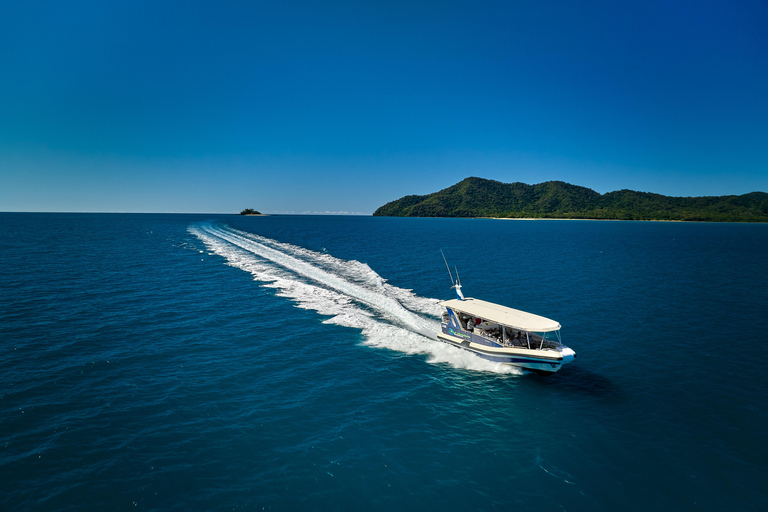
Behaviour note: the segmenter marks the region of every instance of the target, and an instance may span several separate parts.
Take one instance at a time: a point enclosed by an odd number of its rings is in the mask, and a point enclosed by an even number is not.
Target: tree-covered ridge
[[[522,183],[506,183],[474,177],[470,177],[446,189],[427,195],[410,195],[386,204],[375,211],[373,216],[542,218],[701,221],[737,222],[768,222],[768,192],[754,192],[738,196],[690,197],[671,197],[658,194],[628,190],[622,190],[601,194],[590,189],[558,181],[529,185]]]

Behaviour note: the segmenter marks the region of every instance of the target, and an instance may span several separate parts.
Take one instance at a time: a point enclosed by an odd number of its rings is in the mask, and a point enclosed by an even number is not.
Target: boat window
[[[538,333],[531,333],[531,344],[532,346],[541,350],[552,349],[556,349],[562,345],[559,333],[559,331],[550,331],[552,332]]]

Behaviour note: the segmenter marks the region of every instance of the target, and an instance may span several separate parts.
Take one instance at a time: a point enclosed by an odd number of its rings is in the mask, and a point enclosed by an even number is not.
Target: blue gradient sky
[[[741,194],[768,187],[768,2],[699,1],[577,2],[568,1],[440,2],[175,2],[157,0],[124,2],[2,2],[0,16],[0,211],[236,212],[248,206],[266,212],[370,212],[403,195],[432,193],[470,176],[525,183],[562,180],[604,192],[626,188],[678,196]]]

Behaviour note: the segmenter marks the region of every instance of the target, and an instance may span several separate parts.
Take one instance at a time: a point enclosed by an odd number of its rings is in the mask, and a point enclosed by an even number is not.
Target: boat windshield
[[[562,346],[559,329],[558,331],[553,331],[541,333],[531,333],[532,341],[536,340],[531,346],[540,349],[556,349]]]

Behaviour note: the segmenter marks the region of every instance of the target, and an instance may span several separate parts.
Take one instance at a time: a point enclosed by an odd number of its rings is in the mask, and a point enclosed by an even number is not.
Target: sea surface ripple
[[[486,510],[765,510],[768,503],[766,376],[768,317],[768,225],[461,219],[402,219],[355,217],[0,213],[0,350],[0,509],[5,510]],[[576,361],[548,379],[487,362],[435,340],[441,301],[453,294],[439,249],[460,269],[466,294],[550,317],[563,324],[564,341],[578,352]]]

